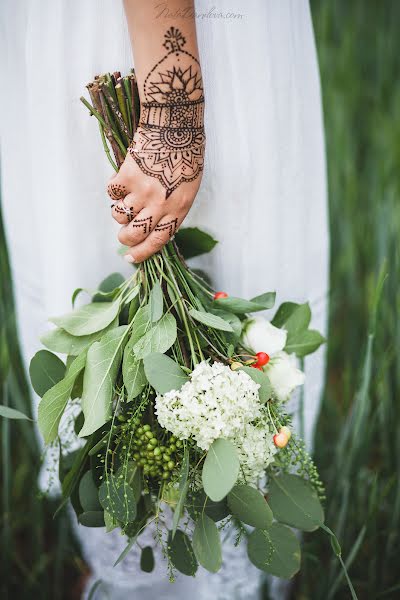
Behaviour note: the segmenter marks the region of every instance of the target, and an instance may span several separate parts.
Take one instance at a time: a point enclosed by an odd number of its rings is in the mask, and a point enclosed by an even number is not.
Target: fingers
[[[132,221],[135,216],[144,208],[144,203],[134,194],[130,193],[121,200],[112,206],[111,212],[114,219],[120,224],[126,224]]]
[[[125,259],[129,262],[133,262],[138,263],[143,261],[162,249],[165,244],[167,244],[178,228],[178,218],[167,216],[160,221],[154,229],[142,242],[131,248],[125,255]]]
[[[155,209],[151,207],[146,207],[137,214],[130,223],[121,228],[118,235],[118,238],[121,243],[128,246],[135,246],[145,240],[150,234],[162,216],[160,209]]]

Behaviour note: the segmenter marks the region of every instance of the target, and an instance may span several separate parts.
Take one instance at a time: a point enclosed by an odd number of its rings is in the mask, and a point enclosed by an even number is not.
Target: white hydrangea
[[[273,462],[277,449],[273,441],[273,432],[271,432],[267,420],[265,419],[257,424],[246,424],[236,435],[232,441],[233,441],[237,449],[241,468],[239,478],[247,483],[256,483],[259,478],[264,476],[266,467]]]
[[[213,441],[219,438],[233,439],[244,431],[245,425],[260,417],[262,406],[259,400],[258,390],[259,386],[243,371],[232,371],[229,367],[217,362],[210,364],[203,360],[193,371],[190,376],[190,381],[186,382],[179,391],[173,390],[163,395],[158,395],[155,402],[157,418],[161,426],[172,432],[179,439],[194,439],[200,448],[208,450]]]

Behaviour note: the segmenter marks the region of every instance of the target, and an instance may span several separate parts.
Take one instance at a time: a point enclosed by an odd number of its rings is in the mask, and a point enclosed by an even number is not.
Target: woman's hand
[[[117,222],[123,225],[119,233],[118,238],[121,243],[131,248],[124,256],[128,262],[141,262],[160,250],[173,236],[191,208],[201,182],[201,171],[192,182],[182,182],[166,199],[166,189],[156,177],[144,174],[129,152],[118,173],[110,181],[108,187],[108,193],[114,202],[112,209],[112,215]]]
[[[204,159],[205,140],[204,129],[204,99],[201,69],[198,58],[193,0],[169,0],[168,7],[173,13],[179,15],[184,5],[192,9],[190,16],[183,18],[177,17],[177,23],[166,28],[165,20],[156,18],[153,3],[140,0],[123,0],[134,54],[135,71],[140,98],[140,122],[126,158],[117,175],[113,177],[108,186],[108,192],[114,203],[112,210],[113,217],[123,226],[118,235],[120,242],[130,247],[125,257],[130,262],[141,262],[160,250],[169,241],[183,221],[192,205],[200,185]]]

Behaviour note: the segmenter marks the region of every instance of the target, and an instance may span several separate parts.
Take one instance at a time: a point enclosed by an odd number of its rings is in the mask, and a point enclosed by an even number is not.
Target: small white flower
[[[297,368],[295,357],[289,355],[285,352],[282,351],[276,354],[275,354],[266,367],[265,371],[269,378],[271,385],[276,396],[279,401],[286,401],[295,388],[304,384],[305,378],[305,374]]]
[[[258,316],[248,320],[245,326],[245,330],[243,338],[244,345],[254,351],[254,353],[261,352],[265,352],[270,356],[271,356],[283,350],[286,344],[287,334],[285,330],[276,327],[263,317]]]

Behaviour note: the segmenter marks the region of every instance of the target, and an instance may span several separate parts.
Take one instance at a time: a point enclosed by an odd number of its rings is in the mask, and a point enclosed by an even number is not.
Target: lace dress
[[[206,98],[207,151],[204,176],[199,194],[185,224],[202,226],[220,241],[211,254],[195,262],[210,273],[220,289],[246,298],[276,288],[279,300],[311,301],[314,327],[325,331],[328,276],[328,237],[324,145],[318,68],[308,0],[219,0],[217,9],[205,0],[196,1],[198,38]],[[70,293],[76,287],[94,288],[110,271],[131,272],[116,252],[116,224],[111,221],[105,183],[111,173],[99,139],[97,125],[78,100],[95,73],[129,70],[133,60],[121,1],[106,0],[2,0],[1,7],[0,63],[4,80],[12,82],[12,92],[0,95],[2,182],[2,208],[12,263],[21,344],[27,364],[39,347],[39,336],[46,328],[47,315],[61,314],[70,308]],[[213,576],[200,569],[196,580],[181,575],[175,584],[167,583],[165,564],[158,558],[152,576],[140,571],[137,548],[116,568],[111,567],[126,543],[118,533],[76,526],[84,552],[93,572],[92,582],[101,579],[93,600],[128,598],[147,600],[155,598],[228,599],[258,598],[262,575],[246,560],[245,543],[234,549],[231,531],[223,546],[224,568]],[[306,440],[310,443],[323,383],[323,350],[307,358],[304,415]],[[153,544],[151,531],[146,531],[139,544]],[[175,23],[164,14],[166,29]],[[273,596],[282,599],[285,593],[278,589]]]

